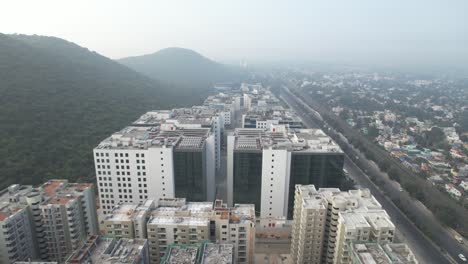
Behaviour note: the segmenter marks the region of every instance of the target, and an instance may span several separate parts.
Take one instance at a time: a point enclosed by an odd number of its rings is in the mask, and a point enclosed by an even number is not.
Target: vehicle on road
[[[459,235],[455,235],[454,237],[457,241],[458,242],[461,244],[463,244],[463,238]]]
[[[464,262],[468,261],[467,260],[466,257],[462,254],[459,254],[458,257]]]

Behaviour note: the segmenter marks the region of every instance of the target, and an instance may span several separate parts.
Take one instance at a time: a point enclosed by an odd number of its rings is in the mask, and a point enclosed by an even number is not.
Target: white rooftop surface
[[[213,206],[211,202],[189,202],[184,205],[180,206],[170,207],[172,206],[165,206],[159,207],[152,211],[151,218],[147,224],[164,225],[185,225],[204,226],[209,224],[209,219],[211,215],[212,207]]]
[[[148,200],[143,204],[119,204],[115,207],[113,209],[108,215],[107,213],[105,220],[108,221],[130,221],[135,218],[141,217],[148,211],[152,208],[154,204],[154,200]]]
[[[236,150],[261,150],[262,148],[287,149],[294,152],[303,153],[342,153],[341,148],[329,137],[320,129],[289,129],[282,125],[275,125],[266,129],[240,128],[236,129],[234,135],[236,136],[236,140],[235,144]]]
[[[164,146],[171,147],[176,147],[181,141],[184,148],[201,148],[202,144],[210,132],[210,128],[180,128],[173,124],[163,124],[160,126],[129,126],[113,134],[101,142],[95,149],[146,149],[152,147],[160,147]],[[194,145],[194,142],[199,143],[199,145]]]

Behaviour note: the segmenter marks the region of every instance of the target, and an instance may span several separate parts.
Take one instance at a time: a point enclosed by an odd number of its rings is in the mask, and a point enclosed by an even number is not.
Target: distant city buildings
[[[0,263],[10,263],[32,259],[39,259],[59,262],[63,262],[68,255],[78,248],[89,235],[97,235],[98,227],[94,188],[92,184],[84,183],[69,183],[65,180],[51,180],[36,188],[31,186],[13,185],[0,192],[0,246]]]

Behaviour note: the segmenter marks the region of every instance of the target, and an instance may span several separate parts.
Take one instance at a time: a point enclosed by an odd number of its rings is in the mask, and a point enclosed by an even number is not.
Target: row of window
[[[127,153],[114,153],[114,157],[129,157],[129,154]],[[105,152],[107,153],[95,153],[96,155],[96,157],[109,157],[109,153]],[[138,158],[139,157],[144,158],[145,156],[145,154],[143,153],[137,153],[134,155]]]

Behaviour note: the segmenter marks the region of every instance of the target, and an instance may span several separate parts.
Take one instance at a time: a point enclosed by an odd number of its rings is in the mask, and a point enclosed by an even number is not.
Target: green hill
[[[113,132],[130,123],[147,110],[199,103],[200,97],[171,97],[169,91],[173,91],[175,87],[144,76],[112,60],[74,44],[61,39],[50,37],[0,34],[0,188],[16,182],[34,184],[49,178],[90,179],[93,175],[92,148],[101,140]]]
[[[205,87],[211,87],[215,82],[236,81],[245,76],[245,72],[236,67],[222,64],[209,59],[192,50],[180,48],[166,48],[155,53],[146,55],[124,58],[117,61],[149,77],[162,80],[173,83],[181,84],[194,87],[201,89]]]

